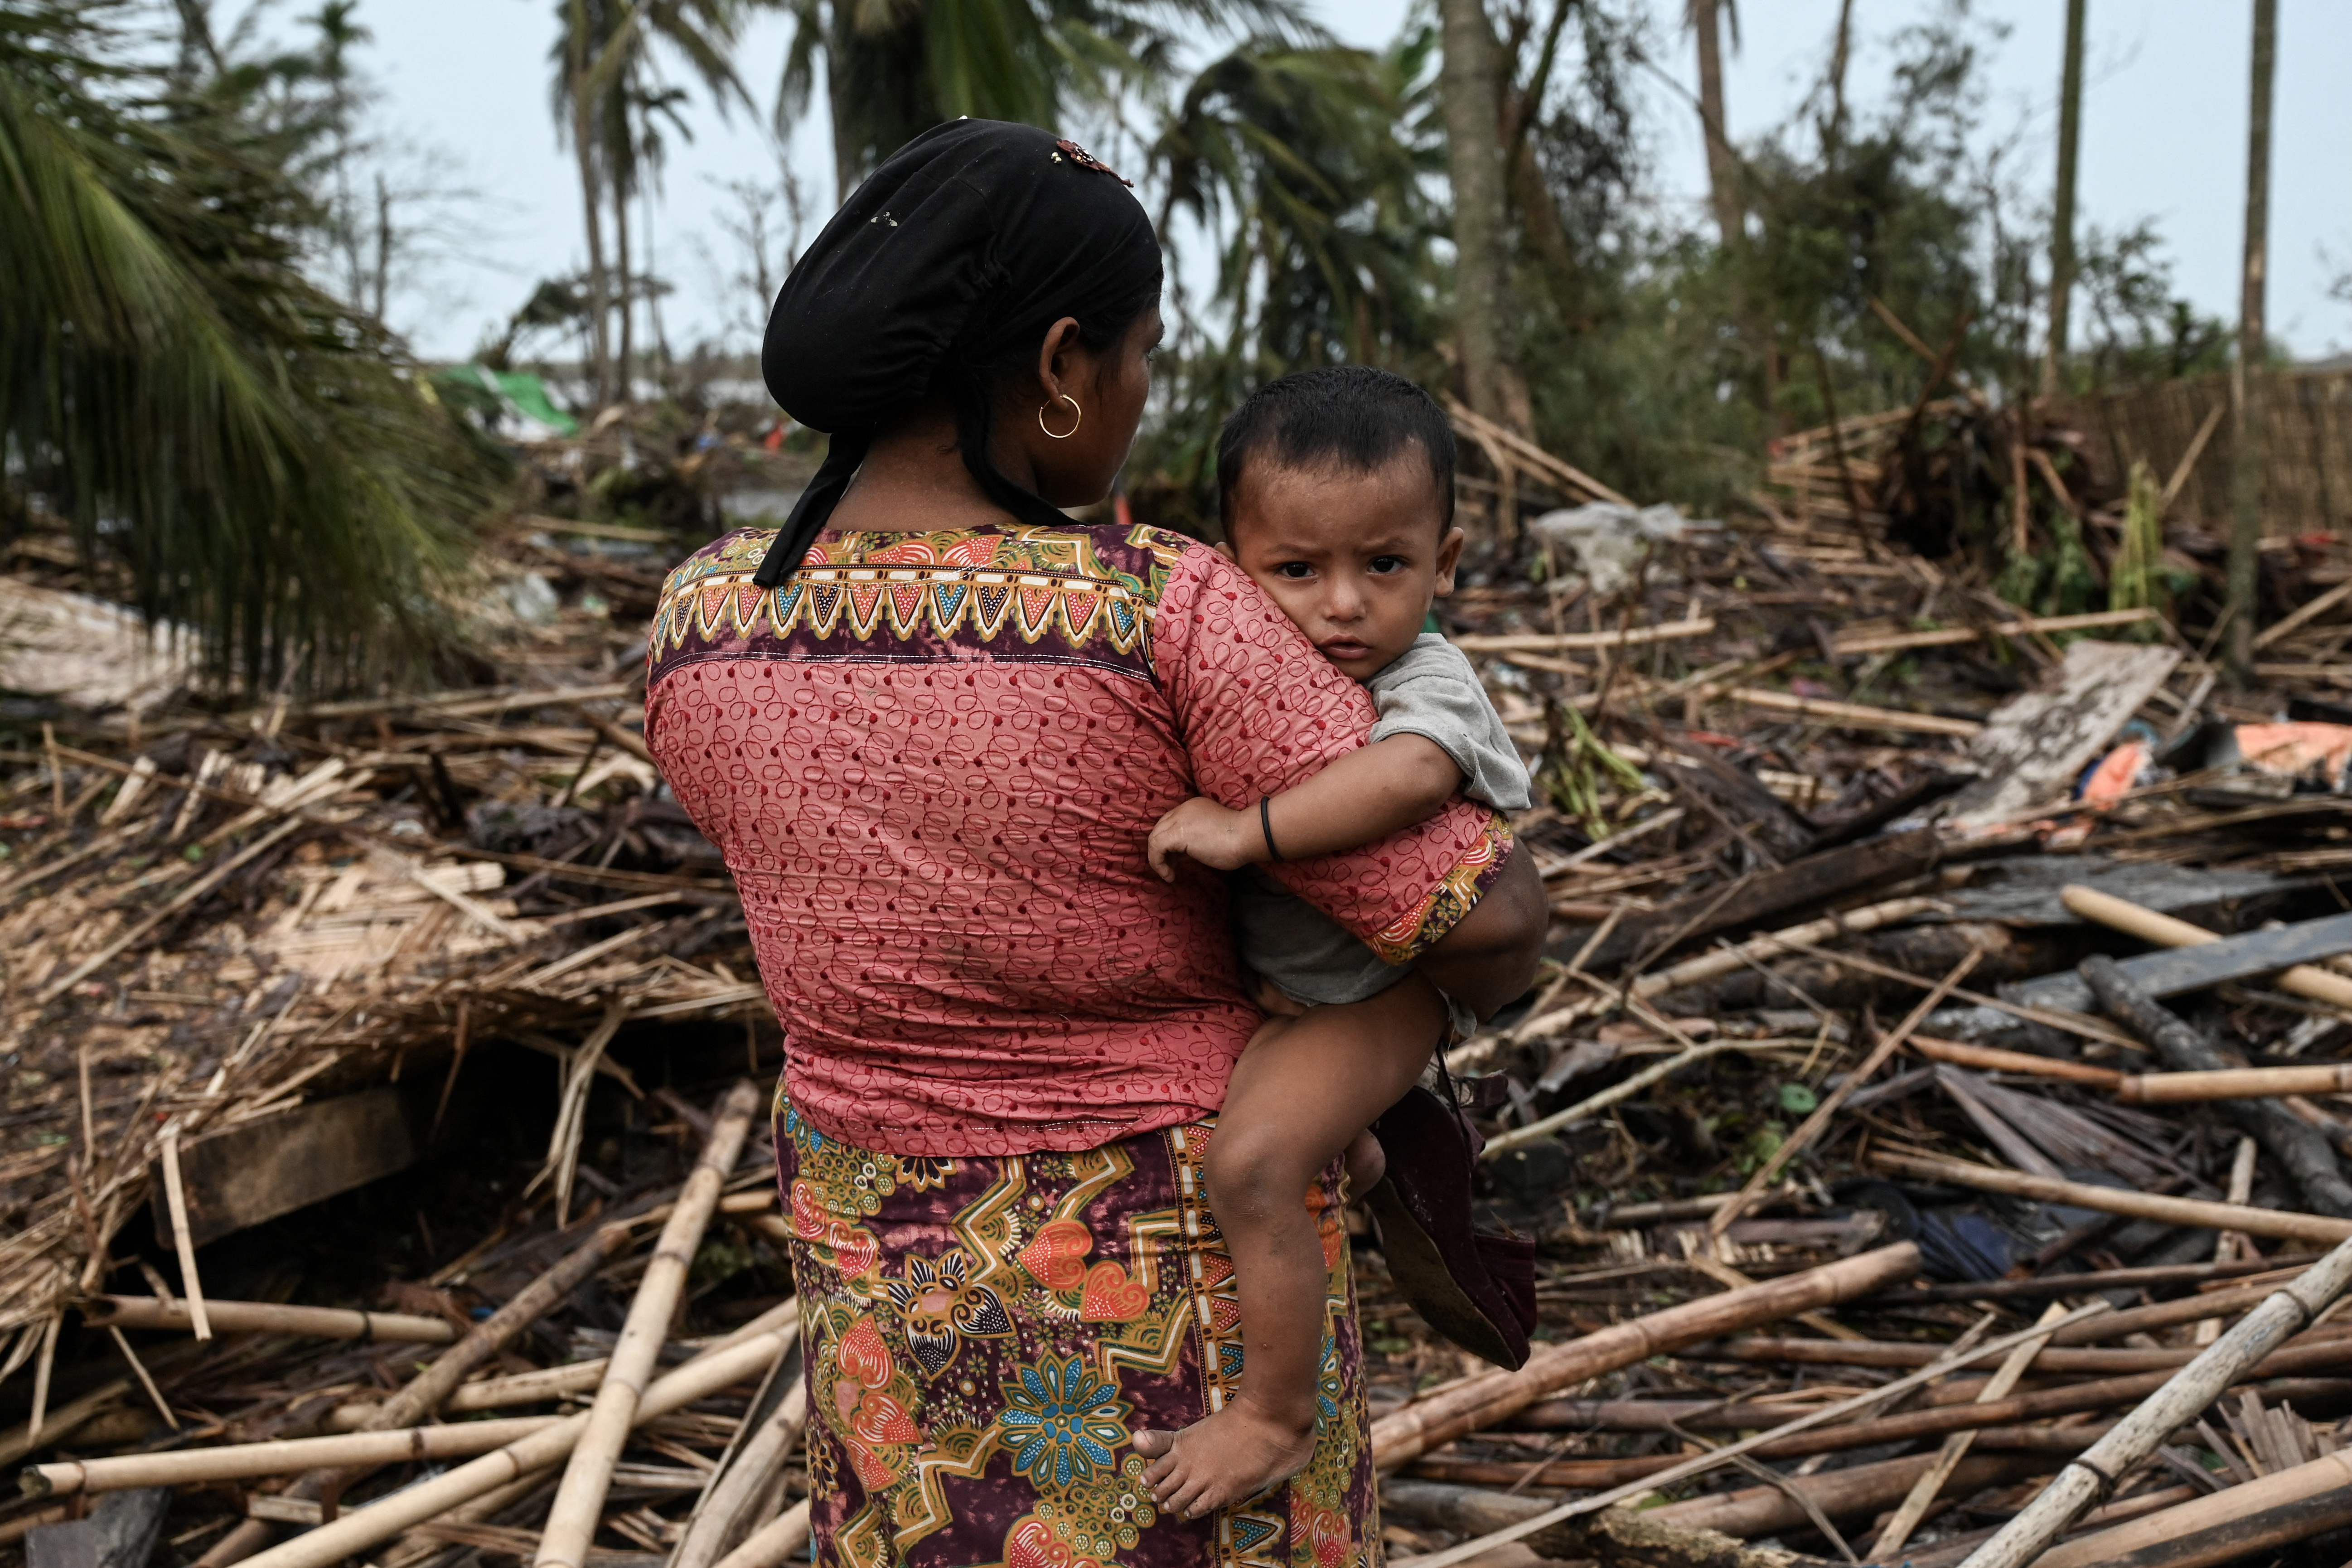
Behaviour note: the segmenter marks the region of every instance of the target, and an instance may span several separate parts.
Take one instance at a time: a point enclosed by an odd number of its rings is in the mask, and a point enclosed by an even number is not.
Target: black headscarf
[[[832,436],[828,454],[763,560],[754,582],[772,588],[798,565],[843,495],[879,426],[939,388],[954,395],[963,460],[991,499],[1027,522],[1060,522],[1061,513],[1000,474],[987,453],[990,371],[1023,350],[1034,356],[1047,327],[1066,315],[1096,331],[1121,331],[1160,290],[1162,258],[1148,215],[1121,179],[1073,143],[1028,125],[964,119],[940,125],[903,146],[858,187],[787,276],[766,326],[761,371],[770,394],[793,419]]]

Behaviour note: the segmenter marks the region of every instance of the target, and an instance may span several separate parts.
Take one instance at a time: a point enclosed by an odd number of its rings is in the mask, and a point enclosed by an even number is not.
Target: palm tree
[[[2048,342],[2042,385],[2045,395],[2057,393],[2069,335],[2070,301],[2076,270],[2075,229],[2076,182],[2083,79],[2086,0],[2068,0],[2060,90],[2056,180],[2053,211]]]
[[[1151,163],[1167,182],[1161,227],[1181,209],[1223,240],[1216,299],[1228,316],[1227,350],[1270,364],[1387,361],[1401,337],[1421,345],[1429,324],[1427,248],[1439,217],[1421,189],[1420,179],[1442,167],[1442,152],[1403,134],[1408,93],[1428,60],[1426,34],[1386,58],[1339,47],[1299,48],[1270,39],[1247,43],[1205,67],[1192,81],[1150,151]]]
[[[587,251],[593,396],[601,404],[611,395],[616,371],[623,396],[629,387],[633,310],[629,273],[628,204],[636,190],[646,106],[669,102],[659,79],[659,54],[676,57],[709,93],[722,111],[751,101],[732,67],[732,53],[746,6],[743,0],[557,0],[558,38],[551,51],[551,100],[560,135],[572,149],[581,184]],[[602,209],[609,200],[614,221],[614,268],[606,266]],[[610,313],[616,301],[622,310],[620,363],[614,364]]]
[[[465,522],[487,498],[483,462],[374,321],[328,297],[301,276],[299,238],[314,210],[246,122],[176,89],[120,5],[85,0],[13,0],[0,15],[0,271],[10,302],[0,317],[0,483],[62,513],[89,552],[121,559],[143,612],[186,626],[223,676],[250,684],[276,679],[299,662],[305,679],[328,684],[423,647],[436,621],[428,587],[455,562]]]
[[[1203,501],[1217,422],[1255,384],[1289,368],[1344,361],[1432,369],[1438,331],[1432,244],[1444,226],[1423,184],[1444,172],[1445,156],[1430,100],[1434,35],[1420,28],[1381,57],[1339,47],[1298,47],[1278,39],[1253,39],[1205,67],[1190,84],[1150,149],[1150,165],[1165,184],[1162,233],[1181,211],[1221,244],[1211,322],[1179,310],[1179,367],[1171,383],[1169,412],[1153,434],[1158,468]]]
[[[1105,102],[1119,86],[1166,76],[1187,34],[1255,31],[1302,41],[1322,39],[1304,20],[1297,0],[777,0],[797,23],[777,96],[777,128],[782,133],[808,111],[820,59],[824,70],[839,195],[844,195],[878,162],[921,131],[961,114],[1055,127],[1072,99]]]
[[[2248,151],[2240,331],[2232,379],[2232,525],[2226,578],[2226,604],[2230,620],[2226,663],[2232,682],[2242,689],[2252,683],[2253,646],[2259,606],[2257,583],[2262,499],[2260,397],[2264,386],[2260,366],[2266,351],[2266,275],[2273,107],[2275,71],[2276,0],[2253,0]]]

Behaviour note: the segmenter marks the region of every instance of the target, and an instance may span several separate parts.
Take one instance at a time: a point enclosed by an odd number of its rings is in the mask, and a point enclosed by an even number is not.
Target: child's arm
[[[1441,809],[1464,783],[1464,773],[1442,747],[1420,734],[1402,733],[1345,754],[1306,781],[1269,799],[1265,824],[1256,806],[1234,811],[1202,796],[1185,801],[1160,819],[1150,837],[1146,853],[1154,870],[1166,881],[1175,879],[1169,857],[1178,853],[1220,871],[1270,861],[1265,829],[1270,825],[1276,847],[1285,860],[1301,859],[1358,848],[1425,820]]]

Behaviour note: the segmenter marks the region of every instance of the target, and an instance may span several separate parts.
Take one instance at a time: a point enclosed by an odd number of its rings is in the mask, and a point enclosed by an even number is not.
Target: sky
[[[547,96],[551,0],[363,0],[359,18],[374,35],[366,60],[383,86],[383,121],[401,127],[404,178],[465,194],[438,206],[435,239],[394,296],[391,322],[429,357],[461,357],[506,319],[541,278],[578,268],[584,256],[576,174],[556,140]],[[2251,4],[2246,0],[2090,0],[2079,203],[2083,224],[2115,229],[2150,219],[2167,242],[2177,290],[2207,312],[2235,321],[2242,231]],[[2352,0],[2280,0],[2268,307],[2270,333],[2305,359],[2352,351],[2352,301],[2329,298],[2328,279],[2352,273],[2352,98],[2340,85],[2352,60]],[[656,269],[677,287],[664,321],[676,350],[715,336],[749,348],[755,303],[723,281],[742,265],[719,220],[733,204],[723,186],[748,180],[778,189],[788,166],[806,190],[811,234],[834,202],[829,144],[814,121],[780,148],[765,129],[790,25],[769,14],[748,33],[738,70],[761,107],[724,118],[699,100],[687,115],[692,142],[675,146],[649,230]],[[1986,72],[1985,138],[2016,141],[2019,177],[2047,199],[2063,26],[2059,0],[1973,0],[1976,18],[2006,29]],[[1839,0],[1745,0],[1740,50],[1727,63],[1727,113],[1736,140],[1782,121],[1820,78]],[[1649,0],[1663,65],[1679,86],[1646,77],[1643,89],[1655,136],[1654,198],[1701,214],[1706,186],[1702,146],[1686,95],[1695,78],[1690,44],[1675,26],[1683,0]],[[1850,99],[1866,106],[1887,84],[1886,31],[1936,13],[1941,0],[1874,0],[1855,7],[1862,41],[1850,75]],[[1394,37],[1410,0],[1307,0],[1308,8],[1345,41],[1376,47]],[[283,32],[305,7],[299,0],[266,0],[268,26]],[[246,0],[218,0],[224,24],[243,11]]]

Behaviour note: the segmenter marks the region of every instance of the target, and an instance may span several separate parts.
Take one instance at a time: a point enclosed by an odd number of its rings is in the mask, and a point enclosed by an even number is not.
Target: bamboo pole
[[[432,1414],[465,1375],[561,1301],[629,1237],[631,1226],[625,1221],[604,1226],[436,1358],[431,1365],[386,1400],[360,1409],[348,1426],[360,1431],[381,1432],[413,1426]],[[214,1543],[196,1568],[228,1568],[266,1547],[278,1532],[267,1520],[247,1519]],[[357,1477],[321,1468],[299,1476],[287,1489],[285,1497],[315,1500],[345,1489]]]
[[[459,1385],[437,1407],[448,1415],[470,1414],[549,1401],[593,1390],[602,1381],[609,1359],[600,1358]],[[355,1402],[337,1406],[327,1424],[335,1430],[366,1430],[383,1406],[375,1402]]]
[[[803,1433],[808,1412],[808,1390],[805,1376],[796,1381],[766,1421],[725,1462],[725,1468],[697,1508],[667,1568],[709,1568],[715,1562],[730,1563],[765,1531],[755,1532],[730,1552],[725,1546],[776,1476]],[[806,1523],[803,1518],[802,1542],[806,1540]]]
[[[1924,733],[1965,739],[1975,738],[1985,728],[1980,722],[1827,700],[1814,699],[1764,689],[1737,688],[1722,694],[1733,701],[1747,706],[1784,712],[1815,721],[1830,728]]]
[[[316,1470],[323,1474],[304,1479],[326,1480],[337,1470],[479,1455],[502,1447],[565,1418],[541,1415],[489,1420],[369,1429],[329,1436],[270,1440],[30,1466],[19,1472],[20,1486],[27,1498],[102,1492],[154,1485],[176,1486],[264,1478]],[[366,1408],[371,1416],[387,1409],[399,1415],[414,1406],[395,1400]],[[804,1415],[805,1395],[795,1395]]]
[[[2221,934],[2085,886],[2070,885],[2062,889],[2062,900],[2067,910],[2080,917],[2122,931],[2160,947],[2203,945],[2222,940]],[[2282,971],[2271,982],[2278,990],[2336,1006],[2352,1008],[2352,978],[2302,963]]]
[[[1652,1511],[1661,1522],[1747,1539],[1806,1528],[1810,1519],[1806,1502],[1830,1520],[1867,1519],[1934,1475],[1935,1456],[1915,1456],[1854,1466],[1802,1478],[1784,1478],[1782,1485],[1746,1488],[1668,1504]],[[2046,1470],[2049,1461],[2036,1453],[2015,1449],[1980,1455],[1960,1467],[1958,1491],[1963,1497],[2004,1481],[2021,1480]],[[1872,1548],[1864,1562],[1888,1562],[1883,1549]],[[1798,1492],[1803,1502],[1788,1495],[1788,1490]]]
[[[1832,638],[1831,651],[1839,658],[1964,645],[1987,637],[2016,637],[2053,633],[2122,626],[2158,619],[2158,611],[2145,606],[2132,609],[2017,619],[1997,623],[1986,627],[1956,627],[1898,633],[1844,634]]]
[[[2185,1226],[2221,1230],[2236,1229],[2257,1237],[2333,1245],[2352,1239],[2352,1222],[2302,1213],[2114,1189],[1941,1158],[1913,1155],[1875,1150],[1870,1158],[1879,1167],[1900,1173],[1993,1192]]]
[[[562,1302],[627,1241],[632,1230],[625,1221],[604,1226],[468,1331],[466,1337],[362,1419],[362,1429],[384,1430],[418,1422],[449,1401],[467,1374]]]
[[[45,1412],[45,1418],[37,1432],[29,1421],[0,1436],[0,1468],[6,1467],[43,1447],[61,1443],[91,1420],[124,1399],[135,1385],[130,1377],[121,1377],[110,1382],[55,1411]]]
[[[250,1568],[327,1568],[491,1490],[562,1461],[572,1451],[589,1425],[589,1412],[566,1417],[467,1463],[407,1487],[249,1558]],[[758,1375],[793,1342],[800,1330],[795,1301],[751,1324],[759,1331],[735,1335],[647,1386],[635,1414],[639,1424],[665,1415]]]
[[[1979,1435],[1977,1431],[1961,1431],[1947,1436],[1932,1463],[1919,1477],[1868,1549],[1873,1561],[1886,1560],[1900,1550],[1927,1514]],[[1978,1404],[1997,1402],[2010,1395],[2047,1340],[2028,1341],[2015,1348],[1988,1379],[1978,1395]],[[2063,1303],[2053,1302],[2045,1309],[2041,1323],[2053,1324],[2067,1312]]]
[[[2066,1466],[2050,1486],[1966,1561],[1962,1568],[2022,1568],[2041,1556],[2085,1509],[2100,1500],[2125,1473],[2144,1460],[2176,1427],[2197,1417],[2231,1384],[2289,1337],[2308,1325],[2352,1285],[2352,1241],[2337,1247],[2248,1315],[2153,1394],[2090,1449]]]
[[[2047,1331],[2038,1326],[1953,1352],[1934,1365],[1794,1418],[1782,1426],[1690,1458],[1658,1474],[1559,1505],[1517,1523],[1414,1561],[1418,1568],[1449,1568],[1576,1517],[1598,1512],[1627,1500],[1698,1475],[1767,1447],[1831,1424],[1901,1395],[1960,1368],[2001,1354]],[[2061,1324],[2105,1310],[2108,1304],[2100,1301],[2078,1310]]]
[[[2122,1103],[2138,1105],[2183,1103],[2230,1099],[2352,1092],[2352,1064],[2318,1064],[2315,1065],[2123,1075],[2116,1087],[2116,1097]]]
[[[167,1123],[159,1135],[157,1152],[163,1180],[168,1215],[182,1278],[182,1289],[189,1314],[189,1326],[197,1341],[209,1341],[213,1335],[205,1295],[197,1268],[194,1247],[187,1214],[178,1147],[179,1125],[176,1119]]]
[[[2264,1552],[2352,1522],[2352,1451],[2338,1452],[2055,1547],[2040,1559],[2041,1568],[2085,1568],[2126,1562],[2150,1568],[2200,1568]]]
[[[416,1529],[404,1533],[383,1552],[368,1560],[378,1568],[419,1568],[426,1560],[438,1557],[448,1552],[454,1542],[440,1531],[446,1527],[485,1521],[552,1485],[542,1473],[534,1472],[481,1495]]]
[[[718,1563],[715,1568],[779,1568],[809,1542],[811,1535],[811,1503],[804,1499],[751,1536]]]
[[[2335,1217],[2352,1218],[2352,1191],[2329,1143],[2318,1129],[2273,1100],[2238,1099],[2220,1102],[2221,1115],[2254,1139],[2279,1162],[2310,1207]],[[2106,1015],[2145,1040],[2164,1065],[2175,1070],[2204,1072],[2231,1070],[2228,1059],[2211,1041],[2136,984],[2113,958],[2092,954],[2079,965],[2079,974]]]
[[[107,1492],[148,1486],[184,1486],[291,1474],[320,1468],[369,1467],[477,1456],[501,1447],[566,1419],[559,1416],[528,1416],[130,1455],[28,1466],[19,1473],[20,1487],[29,1498]]]
[[[213,1332],[269,1332],[328,1339],[449,1344],[459,1337],[457,1328],[444,1319],[346,1309],[214,1300],[204,1304]],[[88,1298],[80,1306],[86,1321],[92,1326],[188,1331],[194,1327],[194,1315],[188,1299],[167,1300],[150,1297],[103,1295]]]
[[[2318,1252],[2299,1251],[2265,1257],[2255,1255],[2203,1264],[2165,1265],[2043,1275],[2037,1278],[1957,1283],[1888,1292],[1876,1300],[1881,1307],[1911,1306],[1945,1301],[2076,1295],[2116,1289],[2140,1289],[2155,1286],[2205,1282],[2266,1274],[2287,1278],[2316,1259]]]
[[[1683,985],[1699,984],[1841,935],[1864,933],[1944,908],[1938,900],[1924,897],[1906,897],[1826,917],[1698,955],[1669,968],[1641,976],[1630,988],[1630,995],[1644,1001]],[[1591,998],[1529,1021],[1512,1034],[1515,1044],[1549,1040],[1613,1005],[1617,993],[1613,988],[1606,995]]]
[[[1990,1071],[2002,1071],[2080,1083],[2115,1092],[2127,1076],[2115,1069],[2014,1051],[1913,1035],[1908,1048],[1927,1059]]]
[[[1456,647],[1469,653],[1545,652],[1566,650],[1604,650],[1706,636],[1717,629],[1714,619],[1703,617],[1697,620],[1660,623],[1612,632],[1468,635],[1452,639]]]
[[[2048,1446],[2046,1441],[2021,1436],[2035,1424],[2059,1417],[2110,1411],[2158,1392],[2178,1371],[2173,1367],[2141,1374],[2074,1382],[1990,1401],[1938,1404],[1890,1415],[1764,1439],[1755,1452],[1763,1458],[1795,1458],[1891,1444],[1944,1438],[1955,1433],[2002,1429],[2000,1447]],[[2292,1345],[2276,1352],[2243,1374],[2270,1403],[2289,1400],[2307,1404],[2318,1398],[2337,1398],[2352,1388],[2344,1377],[2267,1376],[2270,1373],[2340,1369],[2352,1361],[2352,1347],[2337,1341],[2314,1345]],[[1547,1484],[1581,1486],[1603,1484],[1611,1476],[1607,1465],[1632,1465],[1634,1461],[1599,1461],[1586,1480],[1560,1479]],[[1563,1461],[1543,1473],[1566,1476],[1581,1461]],[[1614,1473],[1618,1480],[1653,1472],[1629,1468]],[[1673,1456],[1653,1468],[1682,1462]],[[1418,1462],[1442,1463],[1442,1455]]]
[[[577,1446],[572,1448],[534,1560],[534,1568],[583,1568],[611,1478],[686,1281],[692,1259],[762,1100],[759,1090],[746,1080],[729,1090],[715,1111],[709,1142],[665,1225],[614,1347]]]
[[[1837,1342],[1756,1337],[1688,1348],[1685,1359],[1783,1366],[1804,1365],[1906,1369],[1928,1364],[1939,1355],[1942,1347],[1927,1342]],[[2030,1370],[2035,1374],[2117,1376],[2177,1370],[2195,1359],[2197,1347],[2068,1347],[2042,1349]],[[2320,1328],[2301,1335],[2254,1371],[2262,1376],[2282,1375],[2287,1371],[2352,1365],[2352,1333]],[[2191,1298],[2191,1304],[2210,1312],[2204,1301]]]
[[[1541,1346],[1519,1370],[1483,1373],[1444,1385],[1379,1418],[1371,1427],[1375,1467],[1388,1470],[1466,1433],[1492,1426],[1558,1390],[1684,1346],[1857,1298],[1916,1273],[1919,1259],[1916,1244],[1905,1242],[1755,1286],[1733,1289],[1609,1327],[1568,1342]]]
[[[1935,1455],[1918,1455],[1856,1465],[1807,1476],[1784,1476],[1780,1485],[1704,1496],[1645,1511],[1674,1522],[1735,1534],[1763,1534],[1778,1529],[1804,1528],[1809,1517],[1788,1495],[1795,1490],[1831,1518],[1865,1516],[1895,1505],[1932,1464]],[[1532,1474],[1525,1461],[1457,1459],[1444,1454],[1417,1460],[1409,1472],[1411,1481],[1503,1488],[1517,1484],[1575,1489],[1618,1485],[1652,1477],[1683,1461],[1685,1453],[1612,1459],[1549,1461]],[[1980,1451],[1963,1479],[1983,1477],[1969,1491],[2000,1478],[1987,1471],[2015,1467],[2021,1456],[2038,1456],[2025,1461],[2047,1469],[2048,1460],[2037,1458],[2053,1448],[2069,1457],[2087,1447],[2097,1432],[2076,1433],[2073,1428],[2040,1428],[2035,1441],[2024,1444],[2000,1442],[1998,1429],[1987,1431],[1985,1448],[2000,1450],[1997,1459]]]

